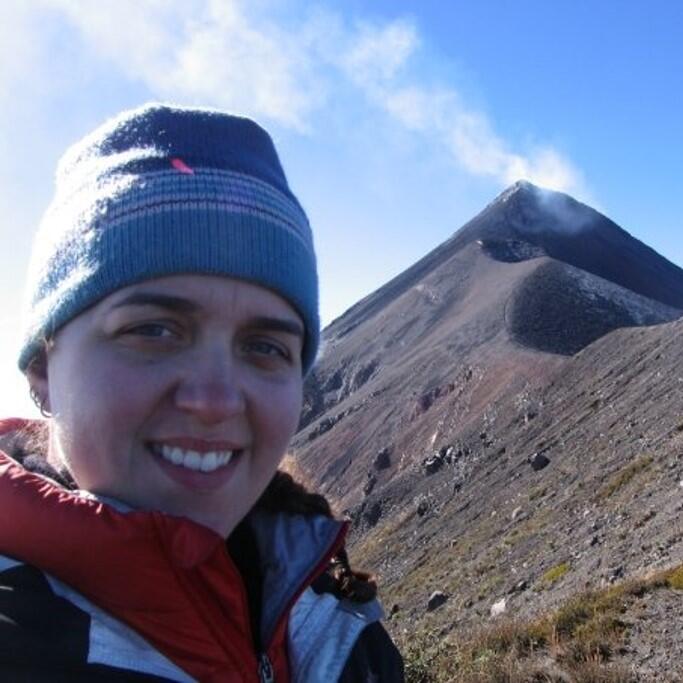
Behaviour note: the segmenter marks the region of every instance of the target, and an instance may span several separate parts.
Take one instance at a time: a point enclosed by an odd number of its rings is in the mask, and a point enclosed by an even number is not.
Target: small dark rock
[[[389,447],[385,447],[377,453],[374,459],[373,463],[373,467],[377,470],[381,470],[389,468],[391,465],[391,457],[390,459],[391,450]]]
[[[323,434],[330,430],[334,426],[335,422],[330,417],[326,417],[321,420],[319,424],[318,429],[319,434]]]
[[[368,472],[368,477],[363,488],[363,492],[366,496],[370,494],[374,488],[377,482],[377,479],[374,474]]]
[[[528,582],[525,580],[521,580],[512,586],[508,592],[510,594],[519,593],[527,590],[528,586]]]
[[[624,566],[616,566],[618,567],[611,568],[608,572],[607,576],[607,580],[609,583],[613,583],[620,579],[624,576]]]
[[[455,454],[455,449],[453,445],[444,445],[439,450],[439,456],[443,458],[445,462],[449,463],[449,464],[453,462]]]
[[[528,461],[534,471],[539,471],[545,468],[550,464],[550,460],[546,456],[542,454],[537,452],[529,457]]]
[[[370,527],[374,527],[378,522],[382,515],[382,506],[379,501],[375,501],[375,502],[363,511],[362,517],[364,522]]]
[[[418,516],[422,517],[428,512],[430,507],[428,499],[424,498],[418,502],[417,508],[417,512]]]
[[[423,466],[427,475],[431,475],[437,472],[444,466],[445,462],[444,458],[438,453],[438,452],[428,458],[423,462]]]
[[[308,437],[309,441],[313,440],[319,436],[329,431],[342,419],[346,416],[346,412],[342,412],[332,417],[325,417],[321,419],[317,426],[310,432]]]
[[[427,609],[428,611],[432,611],[443,605],[448,600],[449,596],[441,591],[434,591],[430,596],[428,600]]]

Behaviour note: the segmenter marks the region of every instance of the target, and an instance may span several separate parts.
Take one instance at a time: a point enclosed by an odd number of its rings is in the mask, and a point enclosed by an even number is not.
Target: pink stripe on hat
[[[171,158],[171,164],[174,168],[182,173],[189,174],[194,174],[194,171],[179,158]]]

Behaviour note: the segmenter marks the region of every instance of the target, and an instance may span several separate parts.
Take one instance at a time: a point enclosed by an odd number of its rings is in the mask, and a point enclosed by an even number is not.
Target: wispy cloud
[[[382,89],[396,78],[419,46],[419,38],[415,25],[403,20],[396,20],[383,26],[377,27],[365,24],[358,25],[348,43],[346,50],[339,55],[338,62],[347,77],[371,94]]]
[[[571,162],[550,146],[539,146],[525,153],[512,151],[511,145],[496,134],[493,125],[485,115],[469,107],[455,89],[444,86],[428,88],[404,76],[404,71],[420,44],[416,27],[399,19],[387,25],[373,28],[365,27],[356,37],[355,44],[340,62],[347,76],[363,91],[370,101],[381,107],[395,120],[411,131],[429,137],[445,146],[460,165],[474,175],[491,177],[504,184],[509,184],[519,179],[526,179],[549,188],[584,193],[584,184],[580,172]]]
[[[30,80],[26,81],[24,77],[33,72],[38,62],[41,44],[32,39],[32,22],[36,8],[30,8],[27,3],[20,0],[6,0],[0,7],[0,96],[3,102],[9,101],[19,84],[24,80],[24,85],[30,85]]]
[[[249,3],[239,0],[103,0],[90,4],[75,0],[39,0],[36,4],[60,13],[80,34],[88,49],[117,66],[129,79],[142,83],[158,98],[208,104],[263,117],[300,132],[315,127],[316,116],[327,107],[339,107],[338,91],[356,92],[365,103],[416,136],[421,136],[447,152],[463,170],[506,185],[522,177],[550,188],[586,194],[580,171],[565,156],[548,144],[524,149],[497,133],[493,120],[468,105],[461,94],[447,83],[426,86],[425,64],[413,69],[423,41],[415,23],[404,19],[372,24],[352,21],[338,13],[300,8],[292,10],[288,19],[279,4],[265,0]]]
[[[246,3],[230,0],[101,0],[96,3],[84,3],[77,0],[45,0],[51,7],[61,10],[70,23],[77,28],[90,50],[113,63],[133,81],[142,82],[157,98],[209,104],[276,120],[289,127],[302,128],[320,103],[309,47],[264,17],[249,14]]]

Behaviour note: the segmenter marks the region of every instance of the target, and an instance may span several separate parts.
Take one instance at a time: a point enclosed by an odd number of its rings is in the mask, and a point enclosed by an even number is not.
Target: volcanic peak
[[[545,256],[602,278],[643,296],[683,311],[683,271],[632,236],[604,215],[564,193],[548,190],[523,180],[518,181],[498,195],[493,201],[448,239],[403,272],[350,308],[327,329],[327,339],[343,336],[382,311],[404,294],[421,283],[438,269],[460,258],[468,246],[477,243],[494,260],[504,262],[519,262]]]
[[[449,241],[455,250],[473,241],[480,242],[494,259],[496,253],[528,254],[528,259],[544,255],[596,275],[644,296],[683,310],[683,271],[632,236],[604,215],[566,194],[538,187],[527,181],[518,181],[499,195],[480,213],[459,230]],[[498,260],[510,260],[506,257]]]
[[[520,179],[515,182],[500,193],[489,205],[499,202],[504,203],[512,199],[522,197],[528,200],[537,197],[540,192],[547,192],[551,191],[534,184],[527,180]]]
[[[621,229],[595,210],[564,193],[540,187],[521,179],[500,193],[484,210],[480,215],[493,217],[492,225],[488,226],[488,233],[500,232],[498,237],[505,238],[512,232],[516,238],[524,236],[532,240],[540,234],[551,232],[569,236],[578,234],[585,229],[600,226],[602,230],[613,231],[614,227],[622,233]]]

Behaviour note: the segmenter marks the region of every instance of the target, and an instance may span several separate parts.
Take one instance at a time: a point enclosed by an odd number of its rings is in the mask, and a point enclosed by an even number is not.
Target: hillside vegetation
[[[640,578],[628,580],[601,590],[586,591],[566,601],[556,610],[528,620],[500,619],[468,636],[442,637],[437,630],[423,629],[417,633],[405,633],[403,639],[408,683],[564,683],[570,681],[578,683],[630,683],[646,680],[628,661],[637,624],[647,603],[654,598],[679,610],[683,599],[683,565]],[[646,677],[653,681],[683,681],[683,662],[671,661],[669,670]],[[678,624],[671,623],[671,638],[679,638],[680,618]],[[656,644],[665,651],[668,643],[664,641]]]

